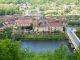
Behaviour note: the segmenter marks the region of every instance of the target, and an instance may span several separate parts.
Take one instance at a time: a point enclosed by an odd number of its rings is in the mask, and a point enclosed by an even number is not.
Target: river
[[[53,51],[57,48],[59,48],[60,44],[63,43],[65,44],[68,49],[69,52],[73,53],[73,50],[71,48],[69,42],[68,44],[68,40],[64,40],[54,41],[53,40],[47,41],[49,40],[44,41],[40,41],[34,40],[36,41],[30,40],[23,41],[25,40],[21,41],[22,50],[23,49],[24,49],[28,47],[30,47],[30,50],[34,50],[36,52],[45,51],[50,50],[51,52],[55,52]]]

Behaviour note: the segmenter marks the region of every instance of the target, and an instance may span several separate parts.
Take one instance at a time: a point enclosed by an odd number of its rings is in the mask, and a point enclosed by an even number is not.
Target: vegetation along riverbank
[[[17,40],[62,40],[67,39],[64,33],[59,32],[61,31],[48,32],[29,32],[29,31],[25,33],[21,33],[21,35],[17,33],[14,34],[14,39]]]

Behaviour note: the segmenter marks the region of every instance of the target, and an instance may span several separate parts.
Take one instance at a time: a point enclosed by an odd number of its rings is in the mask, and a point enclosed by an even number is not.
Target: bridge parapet
[[[72,38],[68,32],[65,33],[69,36],[68,37],[71,41],[75,48],[76,50],[77,46]]]

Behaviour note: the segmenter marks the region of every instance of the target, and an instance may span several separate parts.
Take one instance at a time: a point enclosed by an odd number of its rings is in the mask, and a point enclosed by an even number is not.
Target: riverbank
[[[24,34],[21,36],[15,36],[15,40],[62,40],[67,39],[64,33],[58,32],[60,31],[56,31],[54,32],[28,32]]]

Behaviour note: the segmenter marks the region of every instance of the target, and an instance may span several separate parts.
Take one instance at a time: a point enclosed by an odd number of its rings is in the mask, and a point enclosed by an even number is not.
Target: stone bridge
[[[80,41],[78,37],[76,35],[73,30],[76,28],[71,27],[67,27],[66,30],[66,35],[68,39],[70,44],[71,44],[71,48],[75,49],[73,51],[75,52],[77,48],[80,43]]]

